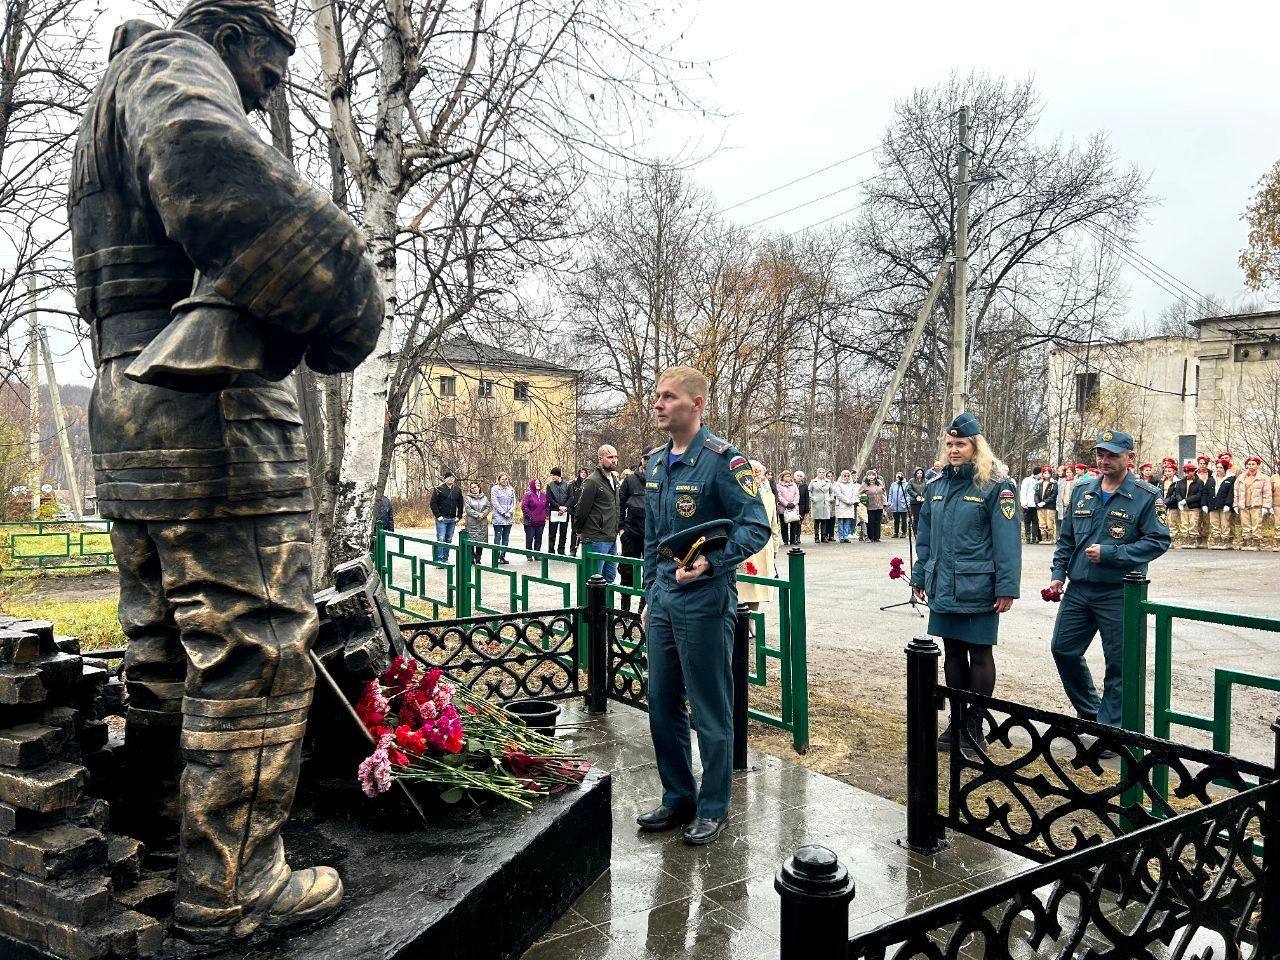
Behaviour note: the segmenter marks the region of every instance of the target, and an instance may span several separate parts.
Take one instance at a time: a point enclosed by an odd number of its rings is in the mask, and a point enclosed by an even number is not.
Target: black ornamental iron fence
[[[614,608],[607,604],[607,584],[599,574],[587,580],[584,606],[403,623],[399,624],[406,651],[425,665],[440,668],[450,680],[477,695],[501,703],[522,699],[565,700],[581,696],[589,713],[604,713],[610,700],[647,712],[648,667],[642,614]],[[750,611],[744,604],[738,607],[733,653],[735,769],[747,768],[747,753]]]
[[[1276,766],[1264,765],[938,684],[938,646],[920,637],[907,648],[907,827],[904,846],[928,856],[944,848],[948,829],[1019,854],[1035,863],[1024,872],[849,938],[847,913],[857,884],[832,851],[804,846],[779,870],[775,885],[782,897],[782,960],[958,958],[1188,958],[1280,958],[1280,720],[1276,724]],[[937,741],[940,710],[950,710],[953,733],[943,802]]]

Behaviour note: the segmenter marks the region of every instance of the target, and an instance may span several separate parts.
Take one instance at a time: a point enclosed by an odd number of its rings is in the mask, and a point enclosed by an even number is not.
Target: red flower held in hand
[[[894,557],[890,561],[889,577],[896,580],[905,576],[903,568],[904,562],[902,558],[898,557]]]
[[[1041,589],[1041,598],[1047,602],[1060,602],[1062,598],[1062,592],[1048,587]]]

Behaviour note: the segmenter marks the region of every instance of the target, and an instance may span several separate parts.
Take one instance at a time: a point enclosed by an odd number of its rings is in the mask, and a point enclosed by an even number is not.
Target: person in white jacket
[[[1039,531],[1037,515],[1037,475],[1032,471],[1021,482],[1019,489],[1019,502],[1022,513],[1024,543],[1030,544],[1039,542]]]
[[[854,481],[849,470],[842,470],[839,477],[832,490],[835,518],[837,522],[837,537],[840,543],[850,542],[857,516],[857,509],[860,485]]]

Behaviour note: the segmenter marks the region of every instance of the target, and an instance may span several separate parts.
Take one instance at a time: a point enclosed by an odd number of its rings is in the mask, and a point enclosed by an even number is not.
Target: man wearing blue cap
[[[704,375],[689,367],[673,367],[658,379],[654,409],[657,426],[671,435],[671,441],[647,455],[645,469],[645,528],[643,582],[647,602],[646,625],[649,719],[663,793],[661,805],[636,819],[642,832],[662,831],[686,824],[684,842],[697,846],[715,841],[727,821],[732,772],[732,647],[737,605],[735,570],[766,544],[771,532],[750,463],[729,444],[700,425],[709,385]],[[703,776],[700,790],[692,769],[689,713],[685,696],[696,717]]]
[[[1097,436],[1095,454],[1100,476],[1083,478],[1075,484],[1060,528],[1053,560],[1050,588],[1059,592],[1068,578],[1071,582],[1059,610],[1052,641],[1052,650],[1065,691],[1080,717],[1114,726],[1121,725],[1123,638],[1123,578],[1130,572],[1146,573],[1147,564],[1169,550],[1171,540],[1164,502],[1157,487],[1136,477],[1128,470],[1134,439],[1127,433],[1106,429]],[[1102,697],[1098,695],[1084,655],[1096,634],[1101,634],[1106,667]]]

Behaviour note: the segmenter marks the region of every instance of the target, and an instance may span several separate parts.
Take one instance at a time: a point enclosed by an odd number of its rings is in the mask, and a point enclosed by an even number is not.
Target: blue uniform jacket
[[[990,613],[997,597],[1017,598],[1020,594],[1021,542],[1017,495],[1011,481],[992,483],[980,490],[974,483],[971,463],[958,468],[946,467],[940,476],[928,484],[920,517],[916,562],[912,572],[912,585],[925,589],[930,608],[940,613]]]
[[[1051,579],[1118,584],[1130,570],[1145,574],[1148,563],[1167,551],[1171,540],[1161,490],[1129,473],[1104,507],[1100,486],[1101,478],[1092,478],[1073,486],[1070,503],[1061,523],[1052,566]],[[1091,563],[1084,551],[1094,543],[1101,544],[1101,563]]]
[[[685,592],[710,591],[734,584],[736,567],[763,547],[772,533],[750,464],[734,447],[702,428],[685,451],[668,469],[670,442],[650,454],[645,467],[645,534],[643,584],[646,593],[656,585],[660,590]],[[676,585],[674,561],[660,558],[656,547],[666,536],[717,518],[734,521],[727,544],[707,555],[712,573],[682,586]]]

